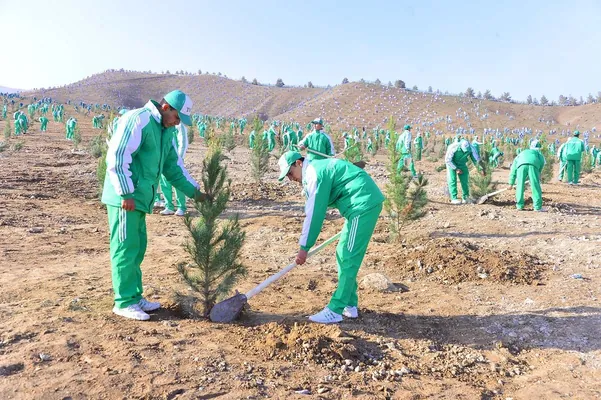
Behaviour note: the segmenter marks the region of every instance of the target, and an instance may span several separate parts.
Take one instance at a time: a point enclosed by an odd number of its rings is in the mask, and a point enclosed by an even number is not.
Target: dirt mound
[[[400,254],[394,255],[389,265],[397,271],[401,268],[406,273],[405,278],[434,280],[447,284],[454,284],[467,281],[475,281],[484,280],[502,283],[537,285],[541,278],[543,271],[547,269],[546,264],[534,256],[524,253],[505,250],[499,252],[484,248],[470,242],[444,238],[432,240],[423,245],[411,248],[402,248]]]
[[[284,323],[270,323],[265,325],[252,328],[242,342],[247,351],[267,359],[274,359],[326,365],[330,367],[338,366],[346,360],[351,360],[355,362],[361,362],[376,358],[376,354],[371,354],[377,347],[377,345],[370,346],[369,342],[360,341],[344,332],[337,326],[328,326],[312,324],[303,324],[295,323],[291,325]]]

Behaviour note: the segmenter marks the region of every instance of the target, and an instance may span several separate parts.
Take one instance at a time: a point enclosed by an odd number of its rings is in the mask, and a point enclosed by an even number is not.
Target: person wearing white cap
[[[157,189],[157,183],[161,174],[174,186],[186,195],[199,201],[203,201],[208,197],[199,191],[200,186],[188,173],[173,143],[173,127],[181,123],[191,125],[190,114],[192,103],[189,97],[177,89],[167,94],[160,103],[150,99],[144,107],[127,112],[120,118],[109,144],[106,157],[107,168],[101,201],[107,206],[109,229],[112,276],[115,304],[112,312],[123,317],[139,320],[147,320],[151,317],[146,313],[160,308],[160,303],[147,301],[143,296],[142,273],[140,267],[145,255],[147,243],[146,214],[152,213],[154,196]]]
[[[314,131],[309,134],[299,142],[298,147],[301,151],[307,149],[307,159],[310,161],[328,158],[326,156],[335,156],[335,150],[334,145],[329,135],[326,134],[323,130],[323,120],[320,118],[316,118],[311,122],[315,127]],[[327,155],[325,156],[313,153],[312,153],[311,150],[321,153]]]
[[[467,140],[463,139],[449,145],[445,156],[445,160],[447,171],[448,186],[451,199],[451,204],[460,204],[469,202],[469,170],[467,164],[470,158],[476,167],[480,162],[479,156]],[[457,180],[457,176],[459,176],[462,192],[462,200],[458,200]],[[484,176],[484,171],[482,167],[482,173]]]
[[[534,211],[542,211],[542,191],[540,183],[540,176],[545,163],[545,159],[541,152],[541,143],[537,140],[533,140],[530,145],[530,148],[522,151],[514,160],[511,167],[509,178],[509,189],[513,188],[514,183],[516,187],[516,208],[523,211],[524,203],[524,193],[526,181],[530,181]]]

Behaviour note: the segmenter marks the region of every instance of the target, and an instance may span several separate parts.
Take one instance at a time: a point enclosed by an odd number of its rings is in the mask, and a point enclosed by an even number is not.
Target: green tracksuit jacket
[[[307,197],[305,208],[305,218],[299,243],[301,248],[308,251],[315,243],[322,227],[328,206],[337,208],[345,219],[345,222],[336,251],[338,274],[338,286],[332,297],[328,306],[333,312],[341,314],[346,306],[357,306],[358,300],[356,278],[382,208],[384,196],[370,176],[363,170],[349,162],[339,159],[307,160],[303,161],[303,187]]]
[[[569,183],[579,183],[579,180],[581,165],[582,154],[585,150],[584,142],[580,139],[576,137],[573,137],[564,144],[563,149],[564,154],[565,152],[567,178]]]
[[[322,131],[314,131],[312,132],[299,142],[299,147],[305,147],[312,150],[328,155],[333,156],[335,155],[334,145],[330,137]],[[310,152],[308,152],[306,157],[310,160],[318,160],[327,158]]]
[[[462,172],[459,176],[459,178],[462,190],[462,199],[466,201],[469,197],[469,170],[467,164],[470,158],[475,165],[480,161],[480,157],[466,139],[459,142],[455,142],[449,145],[445,157],[445,161],[447,169],[447,175],[449,191],[451,200],[456,200],[458,195],[457,186],[457,169],[461,170]]]
[[[539,150],[527,149],[522,151],[514,160],[511,167],[509,178],[509,185],[516,185],[516,206],[520,211],[524,206],[524,192],[526,180],[529,180],[532,192],[533,206],[535,210],[539,210],[542,206],[542,192],[540,182],[540,175],[545,164],[545,159]]]

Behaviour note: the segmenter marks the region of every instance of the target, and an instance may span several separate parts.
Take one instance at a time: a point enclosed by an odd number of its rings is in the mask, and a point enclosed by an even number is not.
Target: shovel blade
[[[233,321],[237,318],[244,307],[247,303],[247,298],[245,294],[236,294],[236,295],[228,299],[222,301],[214,305],[211,310],[209,316],[211,321],[216,322],[224,323],[228,323]]]
[[[482,204],[487,201],[487,200],[489,197],[490,196],[486,195],[482,197],[477,201],[477,204]]]

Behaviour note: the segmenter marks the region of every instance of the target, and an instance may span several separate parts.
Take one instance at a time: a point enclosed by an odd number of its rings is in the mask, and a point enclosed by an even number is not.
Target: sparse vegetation
[[[253,121],[253,129],[256,133],[254,147],[251,154],[251,172],[253,177],[257,183],[261,182],[262,178],[269,168],[269,152],[266,140],[263,139],[263,123],[257,115]]]

